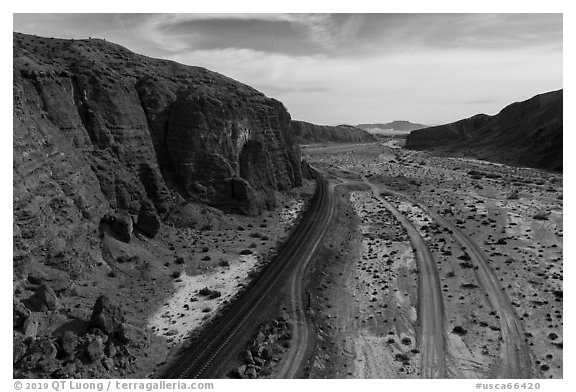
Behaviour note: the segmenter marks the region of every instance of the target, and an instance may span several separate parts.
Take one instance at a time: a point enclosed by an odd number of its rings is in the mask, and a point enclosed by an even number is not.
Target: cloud
[[[354,17],[347,23],[342,26],[336,23],[333,17],[327,14],[156,14],[135,20],[134,28],[138,35],[146,37],[151,43],[168,51],[176,53],[183,50],[203,49],[202,44],[207,41],[211,43],[213,47],[244,47],[250,49],[257,49],[249,45],[257,41],[270,40],[274,37],[293,39],[292,47],[296,48],[310,43],[315,44],[317,51],[328,50],[335,50],[342,38],[349,37],[355,29],[355,22],[360,18]],[[243,35],[238,35],[239,31],[248,29],[261,34]],[[277,32],[283,25],[290,27]],[[261,32],[263,26],[268,26],[267,31]],[[217,25],[218,31],[214,31]],[[229,44],[234,41],[235,45]]]
[[[72,38],[101,37],[128,47],[136,52],[208,68],[250,85],[284,102],[294,118],[327,124],[371,122],[405,119],[422,123],[448,122],[480,112],[495,113],[510,102],[526,99],[538,93],[562,88],[562,14],[97,14],[14,14],[14,30],[35,34]]]
[[[177,61],[204,66],[246,83],[283,102],[295,118],[329,124],[405,119],[425,123],[449,122],[481,112],[494,113],[512,101],[526,99],[535,94],[561,87],[562,81],[562,55],[557,53],[544,54],[536,51],[520,49],[501,52],[496,56],[491,51],[438,49],[392,54],[377,53],[360,61],[353,58],[320,55],[296,56],[263,52],[240,48],[230,48],[222,50],[193,51],[171,57]]]

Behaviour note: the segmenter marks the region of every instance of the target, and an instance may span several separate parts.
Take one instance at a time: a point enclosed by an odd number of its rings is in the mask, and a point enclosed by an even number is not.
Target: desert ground
[[[306,146],[302,157],[338,185],[338,213],[325,240],[323,253],[311,273],[312,308],[318,338],[315,355],[307,368],[309,377],[344,377],[405,378],[420,377],[424,369],[423,351],[430,351],[424,346],[420,305],[425,299],[419,293],[422,275],[406,226],[415,228],[431,254],[439,285],[442,329],[436,339],[444,344],[443,363],[432,365],[441,376],[452,378],[563,378],[563,318],[563,224],[562,175],[532,169],[513,167],[465,158],[442,157],[401,148],[401,139],[392,139],[372,144]],[[402,224],[393,214],[394,210],[408,220]]]

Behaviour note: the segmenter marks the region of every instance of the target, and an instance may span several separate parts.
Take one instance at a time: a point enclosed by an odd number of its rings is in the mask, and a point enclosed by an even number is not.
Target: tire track
[[[305,252],[306,256],[299,264],[297,269],[292,275],[290,279],[290,301],[294,317],[293,322],[291,345],[287,355],[284,359],[280,369],[274,378],[296,378],[310,348],[309,345],[310,338],[314,331],[310,327],[309,321],[306,314],[303,284],[305,279],[305,273],[308,265],[325,234],[334,212],[334,199],[333,194],[335,186],[326,182],[326,180],[322,180],[321,186],[326,187],[326,195],[327,213],[320,217],[319,229],[316,233],[318,237],[309,246]]]
[[[421,235],[411,222],[395,207],[381,196],[379,188],[362,176],[365,183],[370,186],[374,197],[382,203],[405,228],[416,253],[419,272],[418,318],[420,326],[421,368],[421,378],[446,378],[446,345],[444,321],[444,307],[440,281],[436,263],[429,249]]]
[[[499,320],[503,342],[502,369],[500,376],[504,378],[516,379],[521,378],[534,378],[530,350],[526,342],[523,327],[509,299],[501,286],[497,275],[489,265],[487,257],[474,241],[452,223],[426,206],[402,193],[383,187],[387,191],[420,207],[435,221],[451,231],[455,239],[466,248],[473,264],[478,267],[475,271],[476,277],[480,286],[486,293],[492,306],[500,316]]]

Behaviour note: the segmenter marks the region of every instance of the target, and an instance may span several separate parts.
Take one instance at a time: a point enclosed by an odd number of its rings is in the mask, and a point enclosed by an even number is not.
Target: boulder
[[[111,235],[115,238],[123,242],[130,242],[133,230],[133,221],[131,216],[126,213],[121,212],[115,214],[109,213],[105,214],[102,218],[100,222],[100,231]]]
[[[136,226],[138,229],[148,236],[152,238],[156,235],[160,228],[161,221],[152,202],[146,200],[141,204],[138,216]]]
[[[248,376],[249,378],[253,379],[257,378],[258,375],[256,369],[252,366],[251,366],[247,368],[244,374]]]
[[[25,321],[30,314],[30,310],[25,307],[19,300],[13,299],[13,328],[16,329],[22,327]]]
[[[110,341],[108,341],[105,347],[104,352],[107,357],[113,358],[116,354],[117,351],[115,345]]]
[[[243,377],[246,370],[246,365],[240,365],[235,371],[235,372],[237,376],[242,378]]]
[[[114,362],[112,358],[104,358],[102,361],[102,363],[105,369],[109,371],[113,370],[115,367]]]
[[[49,278],[47,274],[40,270],[33,270],[28,273],[27,279],[31,284],[38,285],[42,284],[45,280],[49,280]]]
[[[251,346],[250,350],[253,356],[254,357],[258,357],[262,356],[262,353],[265,347],[266,346],[262,343],[256,343]]]
[[[99,328],[108,335],[113,335],[120,331],[122,323],[125,321],[122,309],[111,301],[108,296],[102,295],[97,300],[93,308],[90,323],[95,327]]]
[[[275,344],[270,344],[266,346],[262,352],[262,358],[266,360],[270,360],[272,359],[283,350],[281,348],[278,344],[273,343]]]
[[[88,344],[86,347],[86,354],[91,362],[95,363],[100,361],[105,358],[104,347],[102,340],[98,337],[94,336],[90,336],[89,339]]]
[[[58,310],[60,306],[60,303],[58,298],[52,287],[46,284],[40,286],[35,295],[41,303],[45,304],[48,309],[52,311]]]
[[[69,358],[73,358],[75,355],[76,348],[78,345],[78,337],[76,333],[69,330],[64,332],[60,339],[60,345],[64,354]]]
[[[266,360],[263,359],[259,357],[254,357],[254,364],[262,367],[263,366],[266,364]]]
[[[40,328],[42,324],[42,320],[40,314],[36,313],[31,313],[30,315],[25,321],[23,325],[24,331],[24,335],[27,337],[36,337]]]
[[[249,364],[253,364],[252,365],[255,363],[254,360],[253,356],[250,350],[246,350],[244,353],[244,361]]]
[[[120,342],[125,344],[129,343],[133,343],[137,341],[140,333],[139,329],[133,325],[128,323],[121,323],[117,331],[116,336]]]

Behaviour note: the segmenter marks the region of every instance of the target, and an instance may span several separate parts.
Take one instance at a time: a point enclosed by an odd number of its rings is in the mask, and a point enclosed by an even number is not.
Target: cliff
[[[445,151],[463,153],[483,159],[509,164],[561,171],[563,166],[563,89],[538,95],[528,100],[511,104],[494,116],[481,114],[449,124],[412,131],[407,137],[406,148],[415,149],[437,149]]]
[[[102,40],[62,40],[14,33],[13,40],[13,170],[14,364],[17,377],[142,377],[165,355],[166,343],[145,332],[146,316],[173,287],[171,270],[174,259],[194,263],[202,231],[221,225],[236,229],[234,216],[225,216],[220,210],[254,216],[275,207],[276,191],[285,191],[302,183],[300,153],[292,133],[290,116],[282,104],[250,87],[206,69],[146,57]],[[92,311],[122,315],[113,304],[102,310],[95,301],[101,294],[109,294],[126,312],[109,331],[89,318]],[[138,332],[128,338],[133,324]]]
[[[323,125],[318,125],[302,121],[292,121],[292,128],[297,142],[301,144],[321,143],[325,142],[346,143],[363,143],[376,141],[375,137],[364,130],[348,125],[329,126]]]
[[[179,199],[192,200],[247,213],[258,213],[264,206],[273,207],[272,191],[288,189],[301,183],[299,150],[291,134],[289,114],[280,102],[266,97],[250,87],[208,70],[140,56],[122,47],[100,40],[69,41],[14,34],[14,152],[15,200],[27,204],[21,197],[35,195],[45,179],[61,192],[73,194],[80,211],[97,215],[108,209],[120,209],[136,216],[144,200],[149,200],[161,215],[169,211]]]

